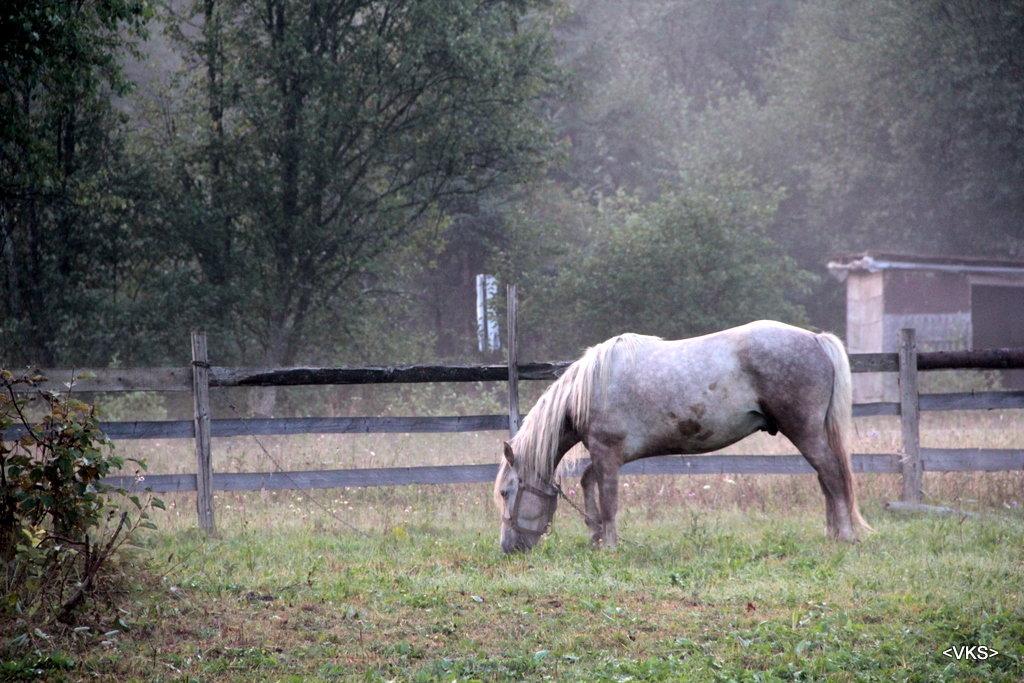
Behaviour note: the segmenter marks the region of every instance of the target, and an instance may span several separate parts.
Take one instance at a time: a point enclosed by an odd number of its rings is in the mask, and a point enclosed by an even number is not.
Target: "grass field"
[[[899,481],[893,476],[860,476],[863,509],[878,532],[852,547],[825,540],[822,498],[810,476],[626,477],[619,524],[624,541],[616,550],[592,550],[579,514],[563,503],[549,535],[532,554],[504,557],[497,545],[497,521],[488,485],[217,494],[217,535],[197,533],[192,495],[165,495],[168,506],[127,564],[148,569],[119,595],[111,621],[64,634],[58,652],[44,639],[6,671],[46,670],[53,679],[177,681],[422,680],[685,680],[690,681],[857,680],[1024,680],[1024,519],[1024,472],[986,474],[927,474],[927,502],[974,510],[981,516],[898,516],[882,510],[882,501],[896,497]],[[218,469],[235,470],[294,469],[490,461],[497,458],[499,434],[445,436],[264,438],[262,448],[233,439],[215,445]],[[1018,413],[927,415],[921,437],[926,446],[1024,448]],[[858,420],[857,451],[894,451],[898,426],[890,420]],[[188,445],[143,444],[155,472],[190,470]],[[762,436],[729,450],[733,452],[791,453],[786,440]],[[569,496],[580,496],[569,479]]]
[[[111,680],[609,680],[755,681],[760,680],[1024,680],[1024,598],[1021,583],[1024,518],[1010,513],[1008,518],[900,518],[866,507],[877,533],[855,547],[838,545],[823,538],[818,505],[749,514],[693,502],[631,504],[622,515],[623,545],[612,551],[590,549],[582,523],[563,508],[552,533],[531,555],[506,557],[497,550],[494,519],[485,485],[425,489],[418,500],[390,491],[352,491],[332,501],[335,507],[366,506],[345,520],[362,528],[358,533],[298,495],[260,501],[259,494],[241,494],[221,507],[219,535],[210,538],[165,519],[165,529],[145,541],[152,579],[123,598],[116,624],[79,635],[80,646],[61,678]],[[953,660],[943,650],[981,645],[1000,652],[983,660]]]

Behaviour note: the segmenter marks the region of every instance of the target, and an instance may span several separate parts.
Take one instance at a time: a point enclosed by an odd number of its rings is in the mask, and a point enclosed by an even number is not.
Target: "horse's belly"
[[[742,369],[731,344],[719,345],[714,348],[700,347],[701,353],[695,354],[681,343],[667,343],[654,353],[638,356],[631,365],[624,365],[609,382],[605,400],[597,400],[590,427],[596,430],[598,439],[610,444],[622,439],[621,454],[627,460],[661,454],[705,453],[725,447],[766,426],[768,422],[759,411],[758,398],[749,377]]]
[[[764,417],[756,411],[744,411],[725,416],[700,416],[689,414],[680,417],[671,412],[659,428],[647,431],[646,438],[636,439],[629,450],[633,451],[633,457],[644,457],[653,455],[705,453],[726,447],[765,427],[767,423]]]

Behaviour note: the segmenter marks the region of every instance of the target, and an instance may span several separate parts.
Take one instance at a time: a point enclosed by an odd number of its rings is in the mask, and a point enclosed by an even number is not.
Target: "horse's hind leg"
[[[856,542],[857,538],[853,525],[851,511],[848,504],[848,487],[853,484],[847,481],[843,465],[828,444],[827,436],[823,432],[819,434],[787,435],[817,472],[819,483],[825,496],[827,532],[830,537],[849,542]]]
[[[591,533],[591,540],[595,545],[600,543],[604,535],[604,529],[601,519],[598,502],[598,474],[592,463],[585,467],[581,476],[581,485],[584,496],[584,502],[585,522]]]

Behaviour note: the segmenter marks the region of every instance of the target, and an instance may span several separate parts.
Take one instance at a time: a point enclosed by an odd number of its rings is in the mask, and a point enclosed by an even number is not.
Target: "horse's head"
[[[504,445],[504,454],[495,484],[495,499],[501,512],[500,544],[506,553],[526,551],[533,547],[548,529],[557,504],[557,490],[548,482],[543,481],[536,475],[520,475],[516,467],[516,460],[511,446],[507,441]]]

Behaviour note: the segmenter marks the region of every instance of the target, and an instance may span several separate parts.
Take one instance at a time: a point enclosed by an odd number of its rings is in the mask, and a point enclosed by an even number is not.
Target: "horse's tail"
[[[831,400],[826,415],[825,424],[829,445],[841,464],[847,503],[853,523],[866,531],[874,531],[861,515],[857,501],[855,480],[851,464],[850,444],[853,427],[852,416],[852,379],[847,352],[841,340],[833,334],[821,333],[816,337],[833,366],[834,376]]]

